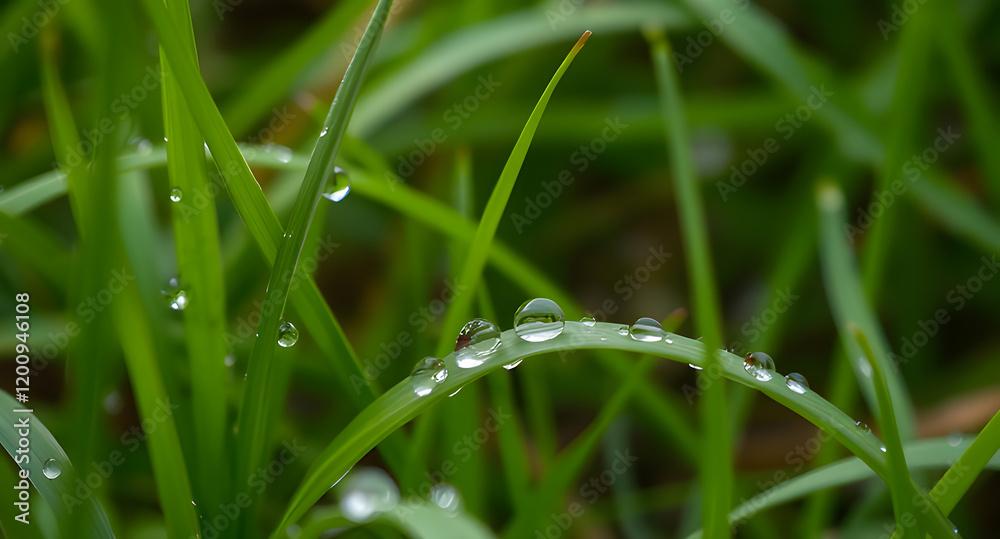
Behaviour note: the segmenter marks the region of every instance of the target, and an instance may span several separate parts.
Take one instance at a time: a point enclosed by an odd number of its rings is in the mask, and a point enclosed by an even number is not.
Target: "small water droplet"
[[[503,368],[507,370],[512,370],[518,366],[522,363],[523,359],[519,359],[511,363],[504,365]]]
[[[439,507],[447,511],[448,516],[454,517],[460,511],[463,504],[461,495],[457,488],[447,483],[440,483],[433,486],[430,492],[430,500]]]
[[[750,374],[760,381],[766,381],[771,380],[772,376],[771,372],[776,368],[773,360],[768,354],[761,352],[756,352],[747,355],[747,357],[744,361],[744,369]]]
[[[320,137],[326,136],[328,132],[328,129],[329,128],[325,127],[321,130]]]
[[[480,318],[476,318],[465,324],[457,337],[455,348],[457,365],[461,368],[472,368],[483,364],[491,353],[499,347],[501,334],[499,328],[490,321]]]
[[[785,377],[786,386],[794,392],[800,394],[804,394],[810,387],[807,380],[802,374],[792,372]]]
[[[168,142],[168,138],[166,136],[164,137],[163,138],[164,142]]]
[[[106,412],[113,415],[120,413],[123,407],[122,401],[118,391],[113,391],[107,395],[103,402],[103,405]]]
[[[281,321],[278,331],[278,342],[279,346],[286,348],[293,346],[296,344],[299,338],[299,332],[295,326],[291,322]]]
[[[952,432],[947,436],[947,440],[948,444],[952,447],[958,447],[962,443],[963,439],[963,434],[959,432]]]
[[[688,364],[689,367],[695,370],[703,370],[703,368],[699,366],[692,364]]]
[[[514,326],[516,334],[524,340],[531,342],[540,342],[553,339],[562,333],[565,326],[565,318],[562,309],[552,300],[544,298],[537,298],[524,302],[514,314]]]
[[[432,357],[426,357],[418,361],[411,372],[411,384],[415,393],[421,397],[428,395],[436,386],[447,378],[448,372],[442,360]]]
[[[235,356],[232,354],[227,354],[224,359],[224,363],[226,367],[231,367],[235,364],[236,360]]]
[[[343,484],[343,491],[339,505],[342,515],[354,522],[361,523],[370,521],[380,513],[391,510],[397,505],[400,496],[399,489],[390,477],[383,470],[376,468],[363,468],[351,474]]]
[[[285,146],[273,143],[269,143],[265,145],[264,150],[267,153],[272,154],[275,158],[284,163],[290,162],[293,154],[292,150]]]
[[[173,202],[178,202],[182,200],[183,194],[181,190],[177,188],[173,188],[170,193],[170,200]]]
[[[629,334],[633,340],[644,342],[656,342],[660,341],[665,337],[666,333],[659,322],[654,319],[646,317],[641,317],[629,328]]]
[[[144,138],[140,139],[137,145],[137,152],[141,155],[148,155],[152,154],[153,146],[152,142]]]
[[[179,311],[185,309],[188,303],[188,299],[185,290],[182,289],[178,278],[172,278],[168,283],[167,289],[161,290],[161,294],[169,307],[173,310]]]
[[[618,334],[623,336],[627,336],[629,333],[629,328],[626,326],[621,326],[618,330]]]
[[[856,421],[856,427],[861,430],[866,432],[870,432],[870,429],[868,425],[863,421],[858,420],[860,421]]]
[[[584,326],[589,327],[594,327],[596,324],[596,320],[594,317],[586,316],[582,318],[581,319],[580,321]]]
[[[880,448],[881,452],[886,453],[887,451],[886,447],[884,443],[880,442]]]
[[[59,463],[54,459],[49,459],[44,462],[42,467],[42,471],[45,476],[49,479],[56,479],[61,473],[61,469]]]
[[[322,196],[327,199],[334,202],[338,202],[342,200],[350,193],[351,183],[349,176],[345,170],[336,166],[334,166],[326,171],[324,179],[324,188]]]

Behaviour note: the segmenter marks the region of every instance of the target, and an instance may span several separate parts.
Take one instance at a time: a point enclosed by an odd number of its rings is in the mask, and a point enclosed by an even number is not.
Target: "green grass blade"
[[[66,525],[70,514],[77,514],[75,524],[82,527],[74,528],[72,533],[63,526],[63,535],[80,534],[85,537],[104,538],[114,538],[113,532],[104,511],[93,496],[79,501],[74,493],[78,476],[68,457],[52,434],[32,412],[17,412],[24,407],[7,393],[0,390],[0,443],[11,457],[17,462],[20,469],[27,472],[27,479],[55,512],[62,525]],[[17,425],[26,421],[30,426],[30,450],[26,453],[18,453],[20,437]],[[49,479],[42,473],[43,464],[50,459],[55,459],[61,471],[57,478]],[[14,513],[16,508],[5,508],[5,513]],[[33,519],[38,515],[28,515],[28,519]],[[15,485],[15,490],[24,491]],[[19,460],[27,456],[27,461]]]
[[[214,203],[205,204],[192,212],[190,207],[174,203],[170,205],[177,256],[178,277],[191,303],[183,312],[187,355],[192,375],[192,404],[197,411],[194,415],[194,442],[198,449],[195,462],[191,463],[200,500],[206,507],[214,508],[224,501],[224,490],[229,478],[229,467],[225,458],[226,402],[218,388],[224,387],[228,379],[224,360],[229,351],[223,337],[226,326],[225,301],[217,218]],[[163,117],[168,160],[167,165],[170,188],[192,198],[209,192],[209,179],[203,139],[182,95],[169,61],[161,51]],[[168,0],[167,7],[175,24],[183,28],[192,61],[197,63],[188,1]]]
[[[948,181],[938,173],[928,170],[921,179],[913,183],[910,187],[918,204],[947,229],[956,235],[967,240],[975,246],[990,252],[1000,252],[1000,224],[974,198],[952,182]]]
[[[250,129],[271,106],[276,104],[291,88],[285,84],[274,84],[275,81],[294,81],[311,61],[322,54],[338,38],[346,38],[351,25],[370,4],[370,0],[349,0],[332,5],[328,12],[308,32],[292,45],[283,50],[280,55],[240,84],[240,91],[222,106],[223,115],[234,133],[243,133]]]
[[[65,292],[69,287],[71,280],[69,271],[71,267],[71,256],[67,251],[49,231],[24,217],[15,218],[0,211],[0,245],[4,251],[39,273],[58,291]]]
[[[559,337],[543,342],[529,342],[519,338],[513,330],[505,331],[501,337],[501,345],[482,366],[470,369],[457,368],[454,354],[441,358],[450,374],[428,395],[422,398],[416,395],[408,378],[390,389],[346,426],[313,463],[295,494],[272,537],[277,538],[286,527],[296,522],[341,477],[383,438],[458,389],[515,361],[537,355],[562,351],[596,349],[625,351],[665,358],[682,363],[705,367],[706,348],[702,342],[671,334],[671,342],[641,342],[618,334],[619,324],[598,323],[592,329],[578,322],[567,322],[564,331]],[[879,441],[870,432],[860,432],[852,418],[812,391],[799,395],[789,389],[778,375],[767,381],[760,381],[743,370],[743,359],[720,350],[717,370],[712,372],[714,376],[728,379],[758,390],[825,431],[855,454],[881,477],[887,477],[886,458],[879,448]]]
[[[996,469],[1000,461],[1000,411],[988,423],[967,448],[932,489],[929,495],[933,499],[944,514],[948,515],[957,505],[961,498],[969,489],[985,468],[989,466]]]
[[[817,191],[817,200],[819,211],[820,247],[821,262],[827,293],[834,319],[866,402],[876,417],[881,417],[870,367],[863,358],[864,354],[848,331],[848,323],[853,322],[866,334],[870,336],[875,357],[886,377],[887,386],[896,410],[900,436],[905,441],[913,440],[915,431],[915,419],[910,400],[896,366],[891,362],[890,349],[874,315],[868,306],[860,282],[860,278],[843,227],[845,222],[843,194],[833,184],[822,184]]]
[[[687,261],[688,273],[691,280],[693,310],[696,328],[702,335],[708,351],[706,359],[707,369],[715,369],[715,355],[710,352],[722,346],[720,309],[710,251],[710,242],[705,224],[704,207],[695,172],[684,112],[684,108],[676,73],[670,63],[670,47],[663,32],[651,31],[647,33],[650,40],[655,72],[659,89],[664,127],[667,133],[669,153]],[[726,519],[731,503],[733,484],[732,455],[732,443],[726,404],[726,385],[721,380],[708,383],[702,397],[700,412],[703,438],[701,459],[702,505],[703,526],[708,537],[728,537],[730,532]],[[709,374],[702,372],[697,376],[706,380]]]
[[[642,359],[633,367],[630,377],[618,387],[609,399],[605,401],[597,416],[587,427],[566,449],[561,452],[542,481],[521,507],[503,533],[504,538],[514,539],[531,536],[533,531],[546,519],[562,498],[598,448],[603,435],[619,415],[634,391],[640,379],[648,374],[657,361],[657,357],[647,357]]]

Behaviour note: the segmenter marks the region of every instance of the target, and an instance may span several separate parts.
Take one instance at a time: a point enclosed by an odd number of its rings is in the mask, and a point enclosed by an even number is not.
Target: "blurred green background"
[[[558,87],[538,129],[497,236],[588,310],[565,315],[627,324],[641,316],[682,318],[692,302],[650,50],[642,29],[666,27],[684,97],[723,311],[725,343],[738,354],[761,350],[774,357],[780,372],[802,372],[818,394],[827,395],[835,362],[844,360],[819,265],[814,189],[819,178],[839,182],[847,196],[845,231],[871,280],[868,292],[894,352],[906,358],[900,370],[917,409],[920,438],[979,431],[1000,406],[997,321],[1000,281],[970,282],[999,250],[996,217],[1000,196],[996,104],[1000,60],[999,4],[986,1],[835,2],[427,1],[398,0],[352,121],[341,164],[393,189],[401,182],[477,219],[527,117],[556,67],[584,28],[595,32]],[[237,141],[260,145],[279,162],[307,157],[370,11],[370,2],[193,0],[191,9],[202,74]],[[95,74],[110,68],[133,91],[111,108],[122,153],[146,155],[162,152],[164,138],[160,90],[156,35],[140,6],[124,3],[113,27],[129,45],[111,67],[94,60],[95,18],[106,17],[89,2],[55,2],[58,13],[37,26],[38,2],[7,0],[0,10],[5,46],[0,48],[0,196],[53,169],[55,161],[42,93],[41,53],[53,53],[84,141],[99,123]],[[453,289],[455,245],[436,231],[369,196],[353,193],[312,224],[320,254],[315,278],[359,356],[373,366],[387,352],[389,367],[376,369],[378,384],[390,388],[438,346],[442,303]],[[566,537],[671,537],[698,528],[696,466],[653,421],[651,411],[635,400],[608,432],[603,450],[578,481],[601,474],[622,448],[639,457],[633,469],[562,535]],[[582,431],[616,388],[586,351],[526,361],[511,376],[532,477],[542,477],[555,452]],[[267,489],[263,517],[273,522],[312,459],[355,414],[344,382],[336,380],[307,331],[280,357],[294,366],[277,437],[300,440],[306,454]],[[784,470],[804,471],[793,453],[815,437],[815,428],[774,402],[733,386],[736,439],[737,499],[752,497]],[[251,345],[245,322],[263,298],[268,272],[226,195],[218,203],[232,362],[227,393],[233,418]],[[73,280],[72,265],[41,271],[4,240],[0,245],[0,306],[7,317],[15,292],[31,291],[36,347],[50,341],[75,314],[58,279]],[[109,515],[124,537],[154,537],[163,532],[147,449],[141,443],[100,492]],[[430,472],[456,456],[454,448],[496,405],[482,381],[434,408],[408,432],[423,440],[419,457]],[[823,503],[827,537],[877,536],[891,519],[888,491],[872,480],[838,490]],[[505,490],[495,439],[490,436],[470,465],[448,479],[461,489],[468,511],[498,531],[515,509]],[[32,380],[33,407],[58,440],[74,431],[63,349]],[[140,422],[116,341],[107,344],[114,381],[107,389],[98,455],[124,445],[123,434]],[[951,517],[966,537],[987,537],[1000,523],[993,505],[1000,483],[988,471]],[[157,236],[163,241],[152,262],[165,283],[176,274],[165,167],[148,170]],[[738,528],[738,537],[799,536],[800,516],[819,502],[799,501],[768,511]],[[79,234],[66,196],[34,209],[26,218],[48,230],[69,261]],[[180,315],[168,311],[159,329],[174,353],[181,424],[190,420],[190,382]],[[286,218],[303,172],[278,165],[252,168],[281,219]],[[664,361],[651,375],[693,426],[698,415],[688,393],[696,371]],[[484,276],[501,328],[510,329],[515,308],[532,296],[492,266]],[[0,388],[13,393],[12,335],[1,334]],[[849,414],[875,424],[857,396],[841,404]],[[941,213],[949,196],[977,209],[977,213]],[[471,193],[455,188],[459,165],[471,167]],[[783,31],[787,42],[759,39],[758,25]],[[782,57],[804,67],[807,85],[783,67]],[[873,249],[871,224],[883,219],[885,235]],[[343,537],[385,537],[390,531],[361,529]],[[396,478],[402,490],[422,484],[418,477]],[[686,318],[676,333],[698,337]],[[902,181],[890,201],[883,186]],[[949,322],[929,323],[942,308]],[[384,465],[374,452],[362,463]],[[584,497],[575,487],[566,502]],[[400,331],[413,339],[399,346]]]

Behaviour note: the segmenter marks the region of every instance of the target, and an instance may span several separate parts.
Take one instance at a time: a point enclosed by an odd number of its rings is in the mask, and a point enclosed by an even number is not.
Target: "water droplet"
[[[582,318],[581,318],[580,322],[585,326],[590,327],[594,327],[596,324],[596,320],[594,317],[586,316]]]
[[[232,354],[227,354],[224,359],[224,363],[226,367],[231,367],[235,364],[236,360],[235,356]]]
[[[422,397],[428,395],[436,385],[445,380],[448,376],[448,372],[443,362],[439,359],[432,357],[426,357],[418,361],[411,372],[411,383],[415,393]]]
[[[660,341],[665,337],[666,333],[659,322],[654,319],[646,317],[641,317],[629,328],[629,334],[633,340],[644,342],[656,342]]]
[[[163,138],[164,142],[168,142],[168,137],[164,136]]]
[[[153,147],[152,142],[144,138],[140,139],[137,145],[137,152],[141,155],[148,155],[152,153]]]
[[[870,378],[873,374],[871,365],[866,357],[859,357],[859,369],[863,375]]]
[[[700,366],[699,366],[692,364],[688,364],[689,367],[695,370],[702,370],[704,369]]]
[[[325,127],[321,130],[320,137],[326,136],[328,132],[328,129],[329,128]]]
[[[803,394],[810,388],[807,380],[802,374],[792,372],[785,377],[786,386],[794,392],[799,394]]]
[[[448,512],[449,516],[454,516],[462,509],[462,498],[458,489],[451,485],[446,483],[440,483],[431,488],[430,495],[430,499],[434,504]]]
[[[525,302],[515,313],[514,320],[515,331],[521,339],[531,342],[540,342],[552,339],[561,334],[565,326],[565,319],[564,314],[560,307],[553,301],[545,298],[537,298]]]
[[[881,452],[885,453],[887,452],[885,444],[882,442],[879,443]]]
[[[273,143],[269,143],[264,146],[264,151],[272,155],[281,162],[286,163],[290,162],[293,154],[292,150],[285,146]]]
[[[760,381],[769,381],[772,377],[771,371],[775,368],[774,360],[768,354],[761,352],[756,352],[747,355],[747,357],[744,361],[744,369],[750,374]]]
[[[278,331],[278,342],[279,346],[286,348],[293,346],[297,343],[299,336],[299,332],[295,326],[291,323],[286,321],[281,321]]]
[[[856,421],[856,427],[861,430],[866,432],[870,432],[870,429],[868,425],[863,421],[858,420],[860,421]]]
[[[519,359],[511,363],[504,365],[503,368],[507,370],[512,370],[518,366],[522,363],[523,359]]]
[[[168,283],[168,287],[160,292],[170,308],[177,311],[184,310],[188,303],[188,299],[184,290],[182,289],[178,278],[172,278]]]
[[[42,467],[42,471],[45,476],[49,479],[56,479],[61,473],[61,469],[58,462],[54,459],[49,459],[44,462]]]
[[[343,486],[343,492],[339,506],[342,514],[352,521],[360,523],[367,522],[376,517],[379,513],[392,510],[397,504],[400,496],[399,489],[390,477],[383,470],[376,468],[363,468],[352,473]]]
[[[459,333],[455,347],[457,365],[461,368],[471,368],[479,366],[485,362],[489,354],[499,347],[501,333],[498,327],[490,321],[480,318],[476,318],[465,324]]]
[[[626,326],[621,326],[618,330],[618,334],[624,336],[628,335],[629,333],[629,328]]]
[[[173,202],[178,202],[182,200],[183,194],[181,190],[177,188],[173,188],[170,193],[170,200]]]
[[[324,189],[322,196],[327,199],[334,202],[338,202],[342,200],[349,194],[351,186],[350,178],[344,169],[334,166],[332,168],[328,168],[325,174],[324,181]]]
[[[948,444],[952,447],[956,447],[960,445],[963,440],[963,434],[959,432],[952,432],[947,436],[947,440]]]
[[[114,415],[120,413],[123,407],[122,401],[118,391],[113,391],[107,395],[103,402],[103,405],[106,412]]]

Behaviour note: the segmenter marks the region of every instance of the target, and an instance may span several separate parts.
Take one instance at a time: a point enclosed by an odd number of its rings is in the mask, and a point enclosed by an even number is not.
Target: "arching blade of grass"
[[[250,477],[263,458],[270,445],[270,422],[281,395],[276,392],[271,379],[277,369],[287,369],[287,366],[275,365],[274,359],[285,302],[292,283],[289,276],[295,275],[300,255],[306,239],[311,218],[320,199],[325,182],[332,181],[333,162],[349,120],[366,71],[371,63],[393,0],[379,0],[360,44],[345,74],[307,167],[304,180],[285,231],[284,238],[279,244],[274,266],[269,281],[257,333],[249,360],[246,389],[239,417],[236,453],[236,478]],[[248,515],[255,513],[248,508]],[[244,521],[252,521],[249,515]]]
[[[560,336],[545,342],[529,342],[519,338],[512,329],[501,334],[501,345],[481,367],[469,369],[458,368],[453,354],[441,359],[450,374],[426,396],[420,397],[414,391],[409,378],[389,390],[356,417],[321,454],[310,468],[295,494],[272,537],[277,538],[287,526],[293,524],[328,491],[330,487],[383,438],[458,389],[515,361],[536,355],[564,350],[611,349],[651,355],[705,368],[706,348],[702,342],[671,334],[671,342],[642,342],[619,335],[619,324],[599,323],[591,328],[577,322],[568,322]],[[879,447],[879,441],[869,432],[861,432],[855,425],[854,420],[812,391],[800,395],[788,388],[780,375],[766,381],[759,381],[744,370],[742,358],[719,350],[718,375],[758,390],[828,433],[884,478],[887,471],[885,458]]]
[[[226,326],[225,302],[217,219],[215,205],[211,202],[196,208],[171,203],[171,219],[176,247],[179,285],[185,290],[191,303],[183,312],[188,361],[192,375],[192,403],[197,412],[193,415],[195,444],[198,448],[195,461],[191,462],[200,502],[213,509],[223,502],[230,471],[225,457],[226,403],[218,389],[226,385],[227,375],[224,360],[229,351],[223,337]],[[170,187],[191,199],[210,194],[208,171],[203,139],[182,95],[169,61],[161,51],[163,117],[168,159],[167,167]],[[166,5],[176,26],[184,29],[185,40],[193,62],[197,63],[188,2],[184,0],[167,0]]]
[[[337,38],[347,39],[350,26],[370,4],[370,0],[349,0],[333,5],[322,18],[292,45],[286,48],[274,59],[242,83],[237,94],[221,106],[223,114],[233,133],[244,133],[291,89],[288,84],[275,84],[275,81],[294,81],[311,62],[329,48]]]
[[[641,359],[633,368],[629,377],[603,405],[598,415],[578,437],[565,449],[560,453],[539,486],[531,492],[503,533],[504,538],[514,539],[531,536],[534,529],[542,524],[559,502],[599,447],[599,443],[614,419],[618,417],[642,377],[647,376],[650,370],[657,361],[657,357],[648,357]]]
[[[948,515],[954,509],[961,498],[968,490],[986,467],[997,469],[1000,465],[1000,412],[998,412],[982,430],[932,489],[930,495],[944,514]]]
[[[872,375],[881,413],[880,424],[885,444],[884,449],[888,466],[888,479],[897,528],[896,534],[902,535],[905,528],[912,527],[913,531],[904,532],[911,535],[915,532],[919,538],[925,531],[931,533],[933,537],[951,537],[956,536],[949,522],[909,473],[901,440],[895,418],[894,409],[881,362],[876,358],[866,335],[854,323],[849,323],[849,331],[871,365]]]
[[[784,504],[820,491],[842,486],[856,482],[877,477],[874,471],[854,456],[811,470],[760,493],[733,509],[729,516],[730,521],[735,523],[752,517],[761,511]],[[968,442],[953,447],[946,438],[913,441],[905,445],[906,462],[910,471],[925,469],[945,468],[971,446]],[[992,459],[988,455],[984,467],[995,470],[1000,470],[1000,455],[993,454]],[[688,539],[696,539],[701,537],[701,532],[688,535]],[[974,480],[979,473],[969,474],[968,482]]]
[[[731,533],[725,518],[731,505],[733,482],[732,457],[732,445],[726,400],[726,384],[721,380],[711,380],[710,373],[714,371],[716,358],[712,352],[722,346],[720,309],[710,251],[710,242],[706,228],[703,203],[695,173],[691,147],[688,136],[683,104],[676,73],[670,63],[670,48],[663,31],[649,30],[647,35],[651,45],[654,68],[658,85],[664,126],[666,131],[674,187],[677,193],[677,208],[680,218],[688,269],[696,329],[702,334],[706,348],[706,371],[699,372],[698,377],[708,382],[701,398],[702,450],[700,472],[702,491],[702,518],[706,535],[711,538],[728,537]]]
[[[843,345],[852,364],[863,395],[869,407],[876,417],[881,417],[870,366],[858,344],[849,334],[848,323],[853,322],[870,338],[875,357],[886,377],[887,386],[896,410],[900,436],[905,442],[914,439],[915,419],[909,397],[895,365],[891,362],[890,349],[874,315],[867,304],[861,285],[858,271],[844,232],[844,198],[839,189],[830,183],[824,183],[817,189],[817,202],[819,210],[820,247],[821,262],[828,299]]]
[[[602,34],[639,28],[647,24],[657,24],[673,28],[690,25],[693,21],[680,10],[670,4],[650,2],[629,2],[604,5],[578,7],[571,17],[554,28],[549,23],[542,8],[524,10],[501,18],[458,30],[436,42],[415,59],[388,76],[382,78],[361,100],[350,133],[362,138],[381,126],[425,94],[475,67],[521,51],[574,38],[586,30]]]
[[[98,538],[113,538],[114,534],[104,511],[93,496],[80,500],[75,494],[77,474],[68,457],[51,433],[33,412],[15,412],[25,408],[5,391],[0,391],[0,443],[11,457],[17,462],[20,469],[27,471],[27,479],[50,506],[59,518],[64,536],[74,535]],[[26,453],[18,453],[20,437],[18,424],[25,421],[30,425],[30,450]],[[54,459],[62,473],[54,479],[47,478],[43,472],[43,466],[49,459]],[[66,528],[69,514],[77,513],[75,523],[81,528],[74,528],[72,532]],[[15,508],[5,508],[4,513],[15,513]],[[15,491],[25,491],[19,486],[14,486]],[[26,462],[18,461],[25,456],[29,457]],[[28,519],[34,519],[35,515],[29,515]]]

